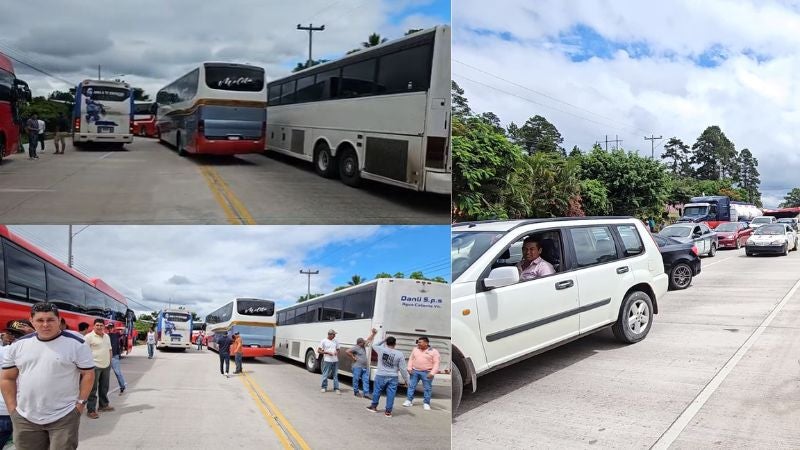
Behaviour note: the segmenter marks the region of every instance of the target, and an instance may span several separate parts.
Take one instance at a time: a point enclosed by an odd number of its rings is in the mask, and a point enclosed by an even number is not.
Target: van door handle
[[[616,272],[619,274],[621,274],[629,272],[629,267],[627,266],[617,267]]]
[[[574,284],[573,280],[569,280],[565,281],[559,282],[555,284],[555,288],[558,290],[563,290],[572,287]]]

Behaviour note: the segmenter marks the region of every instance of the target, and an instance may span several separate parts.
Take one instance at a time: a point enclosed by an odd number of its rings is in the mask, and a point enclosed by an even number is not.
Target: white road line
[[[719,263],[721,263],[734,258],[737,256],[729,256],[729,257],[710,263],[706,264],[702,264],[702,267],[709,267]]]
[[[686,408],[683,412],[653,445],[650,449],[666,449],[673,443],[722,383],[741,359],[748,351],[788,301],[800,287],[799,279],[790,290],[753,332],[737,351],[710,381],[705,387]]]
[[[99,159],[104,159],[109,156],[113,155],[116,152],[109,152],[105,154],[100,157]]]

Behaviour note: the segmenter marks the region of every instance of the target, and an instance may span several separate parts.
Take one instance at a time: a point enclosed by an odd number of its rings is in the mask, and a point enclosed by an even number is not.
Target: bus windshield
[[[256,345],[260,347],[271,347],[273,344],[273,340],[275,333],[275,328],[268,326],[259,326],[239,325],[237,324],[232,327],[233,332],[239,332],[244,346],[251,346]]]
[[[206,73],[206,83],[209,88],[220,90],[233,91],[257,92],[263,89],[264,85],[264,71],[257,68],[229,66],[219,66],[207,65],[205,69]]]
[[[112,87],[98,86],[93,86],[89,85],[82,88],[82,93],[93,100],[98,101],[111,101],[120,102],[128,100],[130,97],[131,93],[130,89]]]
[[[151,115],[152,113],[153,103],[138,103],[134,105],[134,110],[136,115]]]

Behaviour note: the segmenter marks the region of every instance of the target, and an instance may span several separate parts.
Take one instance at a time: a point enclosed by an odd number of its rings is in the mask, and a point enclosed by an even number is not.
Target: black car
[[[656,235],[652,235],[661,253],[665,272],[669,277],[669,289],[674,290],[686,289],[691,283],[692,279],[700,273],[701,269],[701,261],[698,255],[698,248],[692,243],[682,243],[672,238]]]

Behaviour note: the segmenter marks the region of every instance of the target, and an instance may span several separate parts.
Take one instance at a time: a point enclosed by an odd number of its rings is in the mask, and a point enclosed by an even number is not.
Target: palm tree
[[[389,39],[383,38],[382,39],[380,35],[376,33],[372,33],[368,38],[368,40],[364,42],[362,42],[362,46],[365,48],[376,46],[383,43],[387,41]]]
[[[355,286],[364,282],[365,281],[361,276],[356,274],[356,275],[351,276],[353,277],[348,281],[348,286]]]

